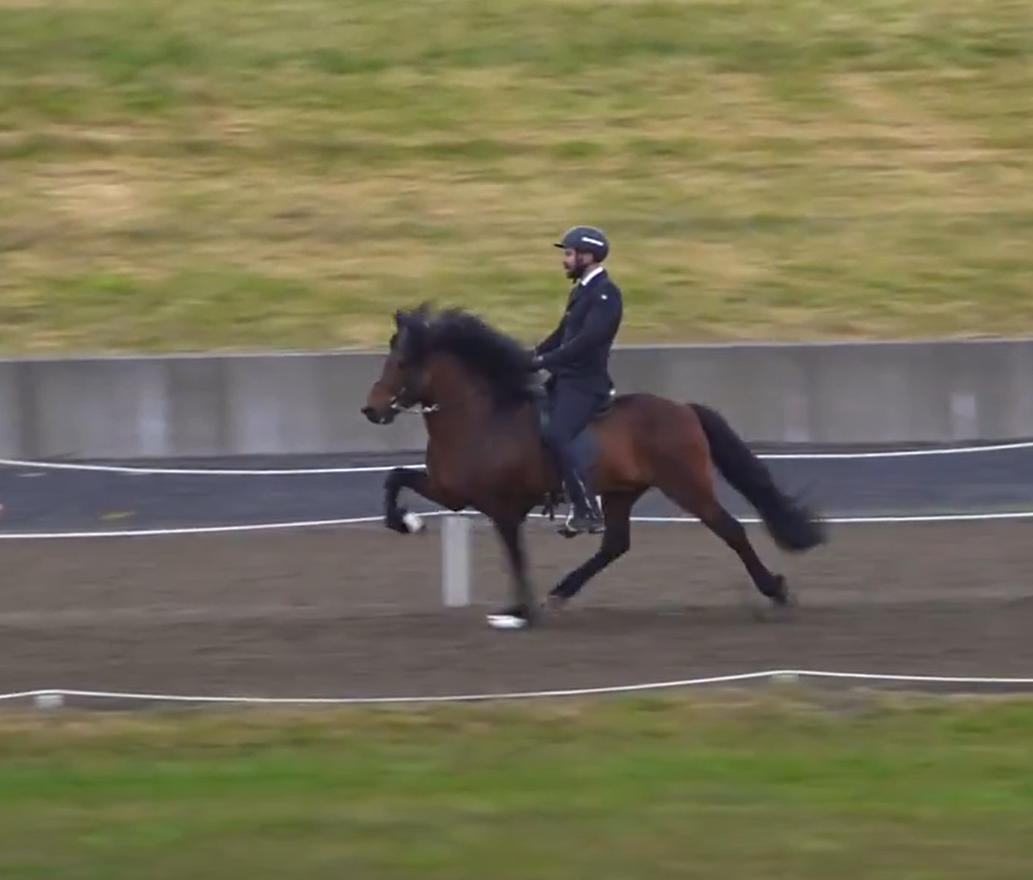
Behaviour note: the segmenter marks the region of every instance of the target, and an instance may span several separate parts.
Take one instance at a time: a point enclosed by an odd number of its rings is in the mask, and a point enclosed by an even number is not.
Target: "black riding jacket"
[[[559,381],[573,382],[589,390],[607,394],[612,385],[608,369],[610,352],[622,320],[623,307],[621,290],[603,269],[585,284],[578,282],[571,291],[564,314],[557,328],[535,348],[535,354],[541,357],[542,366],[554,374]]]

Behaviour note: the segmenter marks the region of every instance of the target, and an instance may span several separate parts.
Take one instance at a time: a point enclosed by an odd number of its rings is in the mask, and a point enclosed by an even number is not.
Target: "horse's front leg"
[[[513,515],[502,518],[493,518],[493,522],[509,563],[510,571],[513,587],[513,603],[500,612],[488,616],[488,623],[496,629],[523,629],[534,622],[537,612],[534,594],[527,571],[527,559],[523,536],[523,518]]]
[[[443,487],[426,471],[413,468],[396,467],[389,472],[384,484],[384,502],[385,524],[389,529],[404,534],[422,531],[424,524],[422,517],[399,506],[398,499],[402,489],[408,489],[436,504],[454,511],[462,510],[467,505]]]

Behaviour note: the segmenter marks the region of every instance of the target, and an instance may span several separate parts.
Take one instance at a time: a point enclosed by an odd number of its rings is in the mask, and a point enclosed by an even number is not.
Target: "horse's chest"
[[[445,447],[432,441],[428,446],[425,458],[425,467],[429,478],[442,489],[451,494],[468,494],[472,480],[476,474],[479,457],[474,447],[466,437]]]
[[[494,477],[521,464],[529,449],[535,448],[534,435],[511,426],[505,430],[473,430],[457,442],[451,443],[447,449],[432,444],[427,447],[426,466],[428,474],[436,483],[458,494],[468,495],[492,481]]]

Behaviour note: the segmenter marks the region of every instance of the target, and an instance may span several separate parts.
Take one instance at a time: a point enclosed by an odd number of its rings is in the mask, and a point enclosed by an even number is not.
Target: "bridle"
[[[404,387],[401,392],[393,397],[389,404],[391,409],[400,414],[413,414],[420,415],[432,413],[440,410],[437,404],[426,405],[417,402],[410,405],[404,405],[399,402],[399,399],[405,391]]]
[[[437,404],[427,405],[417,402],[407,405],[402,404],[401,401],[409,389],[404,383],[401,388],[391,398],[389,402],[389,408],[393,411],[399,414],[405,414],[424,415],[438,411],[439,408]],[[410,330],[406,329],[401,331],[399,341],[407,337]],[[396,343],[393,339],[392,346]]]
[[[439,406],[436,404],[427,405],[417,402],[407,405],[403,404],[401,401],[408,389],[405,385],[389,400],[389,406],[391,410],[399,414],[406,414],[423,415],[435,412],[439,410]]]

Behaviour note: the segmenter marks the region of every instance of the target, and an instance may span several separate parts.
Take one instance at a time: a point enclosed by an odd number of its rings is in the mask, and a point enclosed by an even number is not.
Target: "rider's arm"
[[[563,330],[566,319],[565,315],[553,332],[543,340],[536,345],[533,350],[534,355],[540,356],[550,352],[557,348],[562,338]]]
[[[610,336],[618,328],[621,318],[621,303],[618,295],[614,291],[605,289],[593,293],[594,299],[580,332],[565,344],[546,353],[539,352],[541,365],[544,369],[552,369],[578,359],[586,352],[597,346],[605,343]]]

